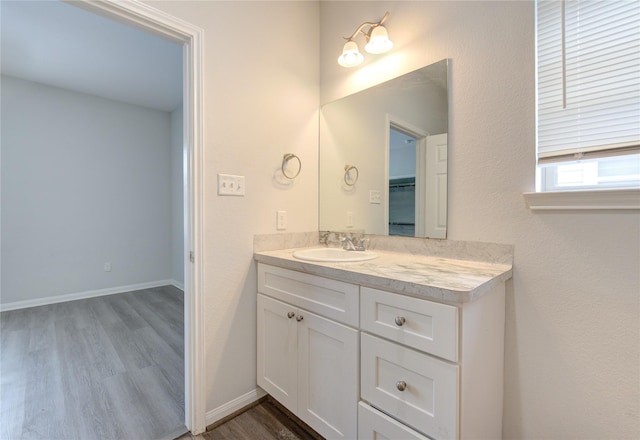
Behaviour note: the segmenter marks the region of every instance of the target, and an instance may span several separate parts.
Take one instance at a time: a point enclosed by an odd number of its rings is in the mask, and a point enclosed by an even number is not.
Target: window
[[[640,188],[640,1],[634,0],[537,0],[537,127],[538,191],[559,191],[613,188]]]

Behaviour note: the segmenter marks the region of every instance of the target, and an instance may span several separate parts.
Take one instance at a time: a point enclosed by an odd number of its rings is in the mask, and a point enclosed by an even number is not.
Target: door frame
[[[202,433],[206,430],[205,417],[204,330],[203,283],[202,259],[203,189],[202,156],[203,152],[202,131],[202,71],[203,67],[202,52],[203,29],[136,0],[82,0],[78,1],[64,0],[68,3],[113,20],[183,45],[183,141],[186,153],[184,167],[184,206],[185,244],[184,267],[185,280],[184,323],[185,351],[184,356],[185,390],[185,426],[194,434]]]
[[[389,175],[390,153],[390,133],[392,128],[412,136],[416,139],[416,152],[415,209],[416,227],[414,236],[419,237],[424,237],[424,230],[425,216],[424,212],[425,206],[426,154],[426,139],[430,134],[423,129],[405,121],[397,116],[387,113],[385,120],[385,174],[384,232],[385,236],[389,234]]]

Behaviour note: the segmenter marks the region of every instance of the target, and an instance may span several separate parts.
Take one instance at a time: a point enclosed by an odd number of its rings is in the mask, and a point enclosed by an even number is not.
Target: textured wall
[[[328,102],[375,83],[447,57],[451,59],[449,154],[449,238],[515,244],[515,268],[513,280],[508,284],[505,371],[504,437],[513,439],[636,438],[640,435],[639,417],[640,319],[640,215],[636,213],[534,213],[526,208],[521,193],[534,190],[535,177],[534,72],[534,2],[321,2],[321,102]],[[379,19],[387,9],[391,14],[387,27],[397,47],[385,56],[371,57],[359,68],[347,70],[335,63],[342,46],[341,36],[350,35],[359,23]]]
[[[276,233],[276,210],[288,211],[288,232],[317,230],[318,108],[318,6],[317,2],[149,1],[151,5],[202,28],[204,32],[203,86],[204,188],[203,263],[204,277],[205,351],[207,411],[212,410],[256,388],[256,278],[253,260],[253,234]],[[216,194],[217,173],[245,175],[246,179],[246,197],[221,197]],[[285,153],[296,153],[303,163],[300,175],[291,185],[281,185],[274,179]]]

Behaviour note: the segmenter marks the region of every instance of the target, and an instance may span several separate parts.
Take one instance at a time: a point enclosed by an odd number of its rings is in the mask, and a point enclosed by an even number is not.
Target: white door
[[[432,238],[446,238],[447,218],[447,133],[427,136],[426,163],[426,180],[425,209],[426,236]]]
[[[292,412],[297,412],[297,335],[296,308],[282,302],[272,299],[261,294],[257,294],[257,384]]]
[[[308,312],[300,311],[303,319],[298,324],[298,348],[299,352],[298,369],[299,401],[297,415],[319,433],[327,439],[355,439],[357,435],[357,403],[359,398],[358,375],[358,362],[359,348],[358,331]]]

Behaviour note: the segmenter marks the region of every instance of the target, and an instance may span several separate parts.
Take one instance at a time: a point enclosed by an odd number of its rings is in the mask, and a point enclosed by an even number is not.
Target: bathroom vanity
[[[437,249],[429,255],[414,249],[407,252],[388,251],[382,247],[373,249],[378,258],[360,262],[313,262],[300,260],[292,256],[296,249],[261,251],[254,253],[258,268],[257,384],[325,438],[364,439],[389,438],[434,439],[501,438],[502,415],[505,305],[505,283],[512,275],[510,246],[495,245],[490,251],[476,245],[459,245],[457,251]]]

